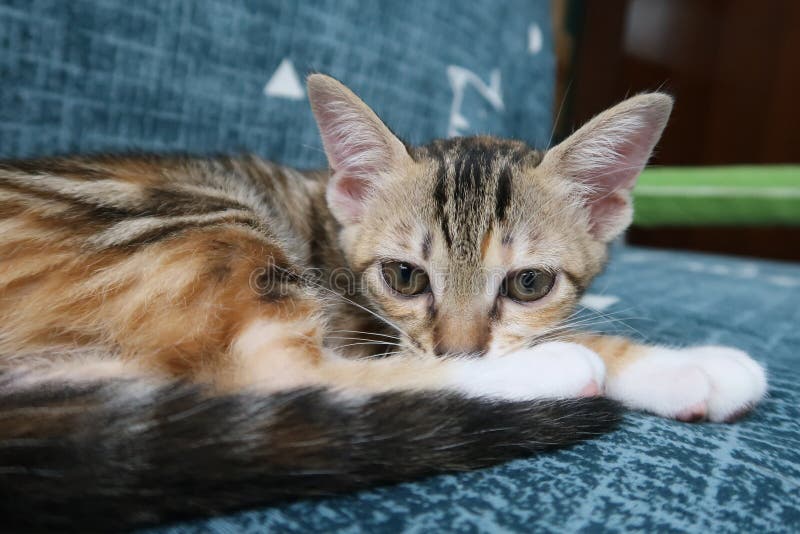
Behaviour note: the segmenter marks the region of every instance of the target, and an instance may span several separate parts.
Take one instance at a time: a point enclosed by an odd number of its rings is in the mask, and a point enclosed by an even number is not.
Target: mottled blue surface
[[[360,93],[399,134],[416,143],[452,132],[487,132],[523,138],[541,147],[550,136],[553,66],[548,1],[399,1],[309,0],[294,2],[227,0],[0,0],[0,157],[42,155],[63,152],[132,149],[204,152],[247,150],[303,168],[325,164],[306,99],[264,95],[264,88],[281,62],[289,59],[300,77],[313,70],[334,74]],[[628,249],[620,252],[591,292],[619,297],[596,328],[620,331],[655,342],[674,344],[723,343],[746,349],[770,368],[771,396],[750,418],[736,425],[687,425],[633,413],[617,433],[569,450],[456,476],[443,476],[333,499],[303,502],[174,527],[163,532],[381,532],[638,531],[751,532],[800,530],[800,395],[800,266]],[[478,79],[501,98],[502,106],[479,91]],[[458,74],[469,78],[458,107]],[[492,71],[499,71],[499,86],[490,85]]]
[[[302,87],[298,99],[266,95],[263,89],[283,60],[290,61],[301,81],[312,70],[334,75],[358,92],[400,135],[415,143],[445,136],[455,126],[460,133],[488,132],[521,138],[542,146],[550,136],[554,70],[548,0],[461,1],[249,0],[0,0],[0,157],[109,150],[248,151],[306,169],[325,164],[320,142]],[[478,88],[489,83],[497,70],[499,102],[480,94]],[[459,81],[448,76],[475,76],[463,88],[459,121],[454,112]]]
[[[620,298],[602,313],[595,328],[625,333],[652,342],[671,344],[719,343],[743,348],[769,367],[770,397],[748,418],[736,424],[685,424],[641,414],[627,414],[622,430],[574,448],[471,473],[440,477],[346,496],[242,513],[205,522],[189,523],[158,531],[171,534],[198,532],[517,532],[800,532],[800,266],[631,248],[619,250],[606,272],[589,292]]]

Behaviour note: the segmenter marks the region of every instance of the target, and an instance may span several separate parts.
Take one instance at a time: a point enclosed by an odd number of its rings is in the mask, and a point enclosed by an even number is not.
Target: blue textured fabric
[[[324,166],[324,155],[302,87],[280,82],[270,96],[263,91],[279,66],[298,76],[301,84],[306,74],[315,70],[336,76],[361,95],[400,136],[416,143],[453,133],[492,133],[521,138],[538,146],[546,144],[550,135],[554,70],[548,0],[526,1],[405,0],[401,1],[315,0],[294,1],[258,0],[104,0],[0,0],[0,157],[40,156],[51,153],[130,150],[211,152],[248,151],[302,168]]]
[[[629,248],[618,251],[605,274],[594,283],[588,294],[619,299],[601,313],[586,313],[585,318],[595,318],[593,328],[615,332],[656,343],[679,345],[715,343],[740,347],[768,366],[771,385],[768,399],[746,419],[734,424],[685,424],[637,413],[627,414],[622,430],[570,449],[475,472],[443,476],[337,498],[302,502],[152,531],[164,534],[251,532],[601,532],[800,532],[800,291],[800,266],[795,265]]]
[[[0,157],[38,156],[56,153],[131,149],[203,152],[248,150],[301,168],[325,164],[305,95],[292,82],[311,71],[331,73],[360,93],[397,133],[415,143],[455,133],[489,132],[546,145],[550,134],[554,62],[547,0],[402,1],[308,0],[297,2],[226,0],[0,0]],[[800,382],[800,266],[628,249],[622,250],[591,292],[619,298],[605,313],[612,315],[601,327],[668,344],[721,343],[745,348],[770,367],[771,397],[748,419],[736,425],[688,425],[631,413],[621,431],[575,448],[472,473],[447,476],[332,499],[308,501],[165,528],[160,532],[367,531],[371,532],[506,531],[800,531],[800,409],[796,383]]]

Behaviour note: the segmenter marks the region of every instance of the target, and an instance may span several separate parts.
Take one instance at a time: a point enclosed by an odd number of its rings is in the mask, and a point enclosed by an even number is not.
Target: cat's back
[[[173,225],[180,219],[189,224],[212,224],[227,217],[249,217],[252,224],[270,232],[308,232],[308,214],[324,186],[324,173],[302,172],[250,155],[206,157],[183,155],[130,154],[126,155],[100,155],[0,161],[0,217],[7,220],[12,217],[35,218],[41,224],[51,223],[54,229],[67,223],[74,230],[94,230],[109,223],[136,219],[157,226],[159,221]]]
[[[8,354],[34,353],[46,347],[101,345],[109,350],[150,354],[177,373],[187,354],[219,353],[234,336],[237,314],[219,314],[220,309],[236,309],[241,315],[268,305],[270,294],[261,295],[251,287],[253,272],[295,272],[311,261],[312,237],[325,214],[313,206],[324,205],[322,177],[282,167],[251,156],[198,158],[179,155],[129,155],[125,156],[88,156],[0,162],[0,361]],[[164,356],[160,347],[172,347],[175,354]]]

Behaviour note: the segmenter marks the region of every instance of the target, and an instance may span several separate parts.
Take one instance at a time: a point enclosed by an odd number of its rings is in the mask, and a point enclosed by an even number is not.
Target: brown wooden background
[[[556,0],[554,6],[559,66],[558,106],[562,107],[557,132],[562,137],[593,115],[633,93],[661,88],[676,96],[675,111],[652,163],[659,165],[703,165],[749,163],[800,163],[800,0]],[[654,230],[632,229],[628,239],[638,243],[784,258],[800,258],[800,230],[792,228],[711,229],[673,228]]]

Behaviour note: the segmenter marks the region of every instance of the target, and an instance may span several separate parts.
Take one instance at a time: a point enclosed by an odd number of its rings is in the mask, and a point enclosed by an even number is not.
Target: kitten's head
[[[330,210],[341,225],[340,241],[351,267],[365,280],[364,290],[376,309],[429,353],[500,355],[553,331],[573,310],[581,294],[605,262],[608,244],[627,227],[632,218],[631,189],[666,124],[672,105],[672,97],[657,93],[635,96],[599,115],[559,145],[542,154],[521,142],[482,137],[440,140],[421,147],[409,147],[399,140],[355,94],[329,76],[313,75],[308,80],[309,95],[333,174],[326,193]]]

